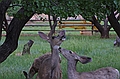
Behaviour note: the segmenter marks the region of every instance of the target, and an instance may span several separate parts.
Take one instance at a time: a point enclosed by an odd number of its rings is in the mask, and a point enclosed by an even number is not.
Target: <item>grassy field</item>
[[[63,42],[61,46],[62,47],[73,51],[80,55],[83,55],[91,57],[93,61],[87,64],[84,64],[84,65],[80,63],[77,64],[77,71],[82,72],[86,72],[95,70],[102,67],[106,67],[111,66],[117,68],[120,72],[120,48],[118,47],[114,47],[113,44],[114,41],[116,36],[112,34],[109,39],[100,39],[100,35],[98,34],[91,36],[87,36],[79,35],[78,31],[76,35],[76,32],[75,34],[71,33],[67,33],[67,37],[66,41]],[[7,60],[0,64],[0,79],[25,79],[22,72],[24,70],[28,71],[35,58],[36,58],[50,51],[50,49],[49,44],[45,41],[41,39],[40,38],[38,35],[34,36],[20,36],[19,40],[18,44],[19,43],[18,47],[7,59]],[[30,39],[34,41],[34,43],[32,47],[31,48],[31,55],[17,56],[15,55],[21,52],[25,43],[27,43]],[[61,65],[63,73],[63,79],[67,79],[67,73],[66,75],[67,65],[66,60],[61,54],[62,58],[62,62]],[[2,45],[2,43],[4,39],[4,37],[1,42]],[[35,34],[37,34],[38,33],[36,31]]]

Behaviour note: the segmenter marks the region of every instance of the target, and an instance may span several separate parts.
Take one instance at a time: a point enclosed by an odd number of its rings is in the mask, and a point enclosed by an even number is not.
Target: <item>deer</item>
[[[39,67],[42,63],[42,61],[43,61],[51,56],[51,54],[49,53],[47,53],[43,55],[37,58],[36,57],[30,68],[28,73],[25,71],[23,71],[23,73],[26,78],[27,79],[32,79],[35,74],[38,73]],[[37,79],[37,77],[35,78]]]
[[[85,56],[80,56],[75,53],[75,52],[65,49],[64,49],[60,47],[58,48],[61,54],[67,59],[67,63],[68,69],[67,68],[68,79],[119,79],[119,71],[116,69],[112,67],[105,67],[98,69],[94,71],[86,72],[81,72],[81,73],[76,71],[76,65],[78,61],[82,63],[83,64],[84,64],[88,63],[92,61],[92,58]]]
[[[114,46],[119,47],[120,47],[120,39],[117,35],[115,42],[114,40]]]
[[[56,47],[60,46],[62,42],[66,39],[65,35],[65,31],[63,30],[61,30],[58,34],[57,36],[52,36],[51,40],[50,37],[46,34],[42,32],[38,32],[39,36],[44,40],[48,41],[50,43],[51,47],[51,52],[53,53],[47,53],[35,59],[33,63],[30,68],[28,73],[25,71],[23,71],[23,73],[26,78],[27,79],[32,79],[35,74],[37,73],[36,79],[62,79],[62,73],[60,65],[61,60],[60,58],[59,51]]]

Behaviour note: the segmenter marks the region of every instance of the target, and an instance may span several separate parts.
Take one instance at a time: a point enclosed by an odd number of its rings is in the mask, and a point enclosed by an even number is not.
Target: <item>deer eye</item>
[[[56,38],[54,37],[56,36],[52,36],[52,39]]]
[[[68,52],[71,54],[74,52],[70,51]]]

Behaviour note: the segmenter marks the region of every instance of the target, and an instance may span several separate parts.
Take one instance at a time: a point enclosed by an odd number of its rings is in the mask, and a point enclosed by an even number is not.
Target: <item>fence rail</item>
[[[83,20],[62,20],[62,24],[61,22],[60,24],[58,20],[57,27],[60,29],[62,29],[67,27],[68,29],[68,27],[73,29],[74,30],[67,29],[66,31],[70,32],[71,30],[71,32],[76,31],[83,31],[81,32],[86,31],[90,31],[93,35],[93,31],[96,29],[93,29],[93,25],[94,26],[91,22]],[[29,20],[25,25],[25,27],[30,27],[28,26],[37,27],[49,27],[49,21],[44,20],[46,21],[36,20]],[[45,30],[33,29],[24,29],[21,31],[49,31],[51,30],[43,29]],[[92,28],[90,29],[86,29],[86,27],[87,27],[89,26]],[[12,20],[8,20],[8,25],[11,21]]]
[[[57,30],[55,31],[59,31],[59,29],[62,30],[60,29],[68,27],[71,28],[75,28],[73,29],[66,29],[68,30],[64,29],[68,32],[77,32],[86,33],[84,32],[89,33],[91,33],[93,36],[93,32],[99,31],[98,30],[93,28],[94,26],[95,25],[90,22],[85,20],[62,20],[61,24],[58,20],[57,26]],[[36,27],[49,27],[49,21],[47,20],[43,21],[39,20],[30,20],[25,24],[26,25],[24,26],[29,28],[29,26]],[[22,31],[51,31],[47,28],[48,29],[38,29],[34,28],[36,29],[22,29]],[[89,27],[89,29],[85,29],[81,27],[86,27],[84,28]],[[8,21],[8,25],[11,21],[11,20],[6,20]],[[113,29],[109,31],[115,31]],[[109,24],[108,26],[110,26]],[[91,30],[90,28],[91,26]]]
[[[94,30],[95,32],[95,29],[93,29],[93,25],[94,26],[91,22],[83,20],[63,20],[62,23],[58,23],[60,22],[58,20],[57,27],[61,28],[60,29],[68,27],[73,28],[73,30],[66,30],[69,31],[85,31],[83,30],[87,31],[91,31],[92,35]],[[44,21],[44,22],[40,20],[32,20],[28,21],[25,25],[25,27],[30,27],[28,26],[36,27],[40,27],[38,26],[43,27],[49,27],[49,21]],[[51,30],[47,30],[45,29],[46,30],[32,29],[33,30],[26,29],[28,30],[23,29],[22,31],[49,31]],[[87,27],[89,26],[92,28],[90,29],[86,29],[86,27]],[[8,20],[8,22],[9,24],[11,20]]]

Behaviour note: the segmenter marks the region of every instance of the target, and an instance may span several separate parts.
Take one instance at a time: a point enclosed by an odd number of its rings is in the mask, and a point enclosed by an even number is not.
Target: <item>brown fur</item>
[[[48,70],[50,70],[50,67],[47,67],[50,65],[51,57],[51,53],[47,53],[43,55],[38,58],[35,59],[29,70],[28,74],[24,71],[24,74],[26,77],[26,79],[32,79],[35,74],[38,73],[36,78],[38,79],[40,78],[44,79],[42,78],[46,79],[48,78],[45,78],[49,76],[48,71],[49,72]],[[55,72],[55,76],[53,77],[59,76],[60,78],[61,79],[62,79],[62,72],[60,67],[60,63],[58,67],[59,68],[54,69],[57,70]],[[48,76],[44,75],[47,74]],[[42,70],[42,74],[41,72]],[[59,70],[58,71],[58,69],[59,69]],[[26,73],[26,76],[25,74]],[[44,73],[44,74],[43,75],[43,73]]]
[[[51,54],[47,55],[49,56],[43,55],[43,56],[38,58],[37,60],[36,58],[32,65],[28,74],[24,71],[25,72],[23,72],[26,77],[26,79],[28,79],[32,78],[34,74],[38,72],[37,77],[37,79],[62,79],[62,75],[61,77],[62,74],[60,66],[60,63],[59,52],[58,48],[65,39],[65,31],[63,30],[61,30],[58,34],[57,36],[54,36],[50,35],[54,33],[51,32],[47,35],[42,32],[38,32],[40,37],[44,40],[48,41],[48,43],[50,43],[51,50]]]
[[[83,72],[81,73],[76,71],[76,65],[79,60],[82,64],[85,64],[91,61],[91,58],[89,57],[84,56],[80,56],[73,52],[65,49],[60,48],[59,50],[60,50],[62,55],[68,60],[68,73],[67,71],[68,75],[68,79],[119,79],[119,71],[117,69],[110,67],[101,68],[94,71],[88,72]]]

